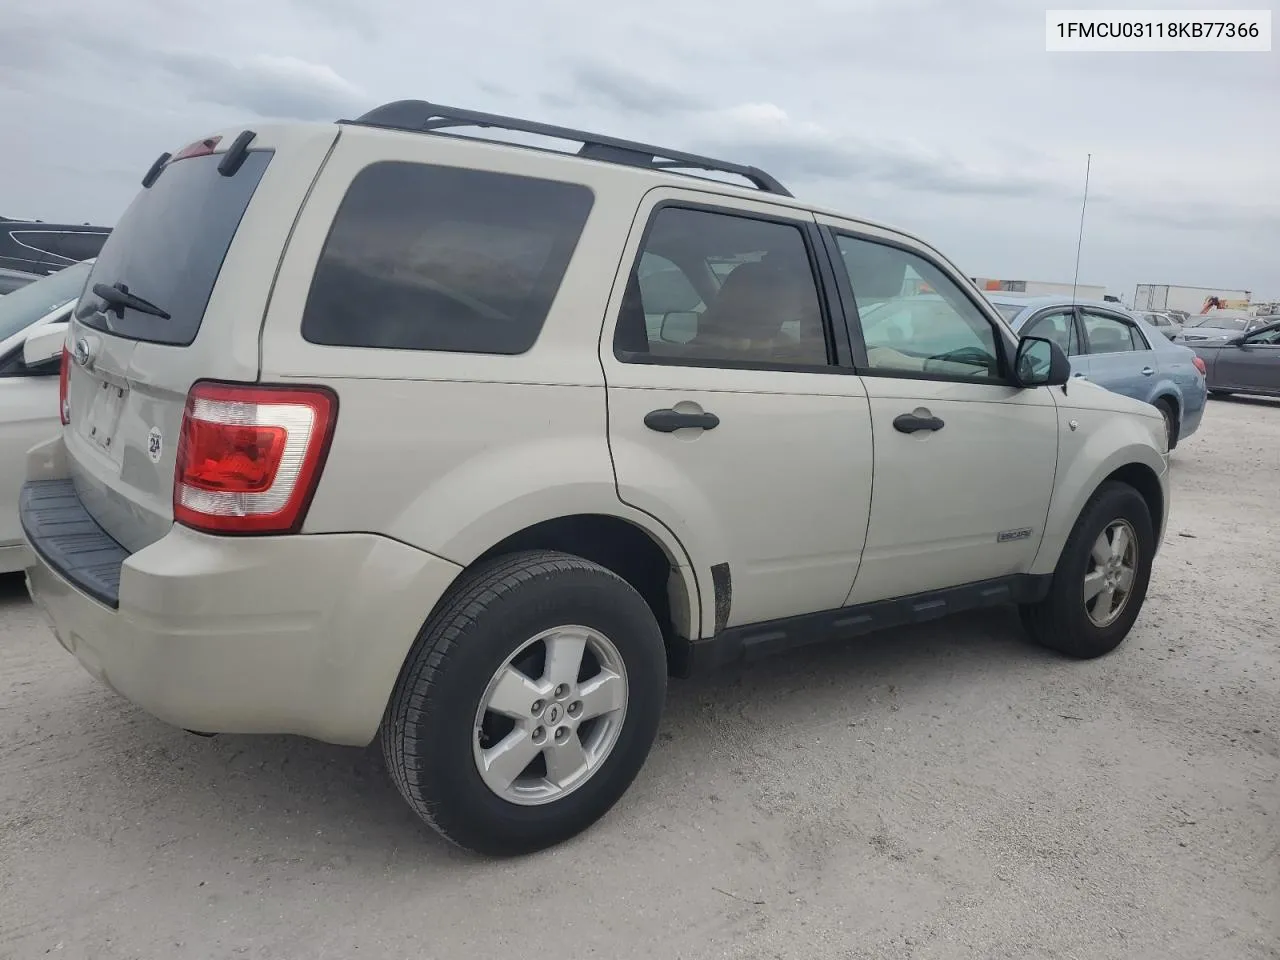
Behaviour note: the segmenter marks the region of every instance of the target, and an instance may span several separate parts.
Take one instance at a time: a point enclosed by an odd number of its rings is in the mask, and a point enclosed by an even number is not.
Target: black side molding
[[[130,553],[105,532],[88,513],[81,502],[70,479],[28,481],[22,488],[20,496],[20,517],[23,529],[33,549],[57,574],[94,599],[112,608],[118,608],[121,566]]]
[[[731,611],[732,601],[732,583],[730,565],[726,562],[711,566],[712,585],[714,594],[715,614],[715,630],[718,635],[725,629]]]
[[[923,622],[974,609],[1035,602],[1047,595],[1053,575],[1041,575],[1018,575],[982,581],[941,590],[777,620],[722,629],[712,639],[694,642],[678,641],[671,651],[671,669],[674,676],[685,677],[706,674],[736,663],[747,662],[816,643],[848,639],[889,628]]]

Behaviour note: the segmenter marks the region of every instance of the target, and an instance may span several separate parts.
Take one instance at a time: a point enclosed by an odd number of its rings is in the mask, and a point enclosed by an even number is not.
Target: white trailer
[[[1132,309],[1152,311],[1179,310],[1194,316],[1207,314],[1215,310],[1247,311],[1250,304],[1251,291],[1220,288],[1206,288],[1172,285],[1137,284]]]

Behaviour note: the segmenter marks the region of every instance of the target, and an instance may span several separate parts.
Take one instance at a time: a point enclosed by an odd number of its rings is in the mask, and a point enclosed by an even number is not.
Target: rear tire
[[[403,667],[382,725],[381,742],[389,771],[400,792],[419,816],[450,841],[481,854],[505,856],[529,853],[560,843],[590,826],[616,804],[640,770],[655,739],[665,698],[667,670],[662,634],[650,607],[630,585],[607,569],[571,555],[549,551],[531,551],[500,557],[464,574],[423,627]]]
[[[1171,451],[1177,446],[1179,430],[1179,420],[1177,408],[1173,401],[1165,398],[1156,401],[1155,405],[1160,411],[1164,419],[1168,450]]]
[[[1140,611],[1146,595],[1155,545],[1152,520],[1145,500],[1133,487],[1111,480],[1098,489],[1082,511],[1060,556],[1047,598],[1020,608],[1021,619],[1032,640],[1072,658],[1091,659],[1112,652],[1125,639]],[[1122,530],[1126,543],[1115,544]],[[1104,599],[1109,606],[1102,610]]]

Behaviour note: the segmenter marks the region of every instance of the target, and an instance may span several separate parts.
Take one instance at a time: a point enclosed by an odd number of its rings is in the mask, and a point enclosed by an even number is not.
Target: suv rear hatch
[[[86,510],[110,536],[132,553],[162,537],[172,526],[175,458],[188,392],[197,380],[252,382],[259,378],[261,326],[279,261],[305,197],[340,132],[336,125],[291,125],[260,128],[251,136],[236,129],[193,144],[154,169],[104,245],[75,310],[70,331],[63,417],[71,478]],[[249,149],[236,149],[237,136]]]

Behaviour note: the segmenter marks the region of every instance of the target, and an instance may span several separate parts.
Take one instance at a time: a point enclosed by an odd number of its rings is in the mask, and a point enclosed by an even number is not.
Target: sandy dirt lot
[[[716,680],[673,685],[661,739],[631,793],[595,830],[556,850],[515,862],[482,861],[448,847],[414,819],[387,781],[378,753],[285,738],[197,737],[163,726],[93,682],[53,640],[15,580],[0,582],[0,957],[7,958],[505,958],[1017,958],[1245,960],[1280,957],[1280,629],[1276,589],[1280,558],[1280,402],[1212,401],[1202,432],[1175,453],[1175,506],[1146,607],[1125,647],[1099,662],[1072,664],[1024,644],[1014,618],[1003,612],[954,620],[764,664]]]

